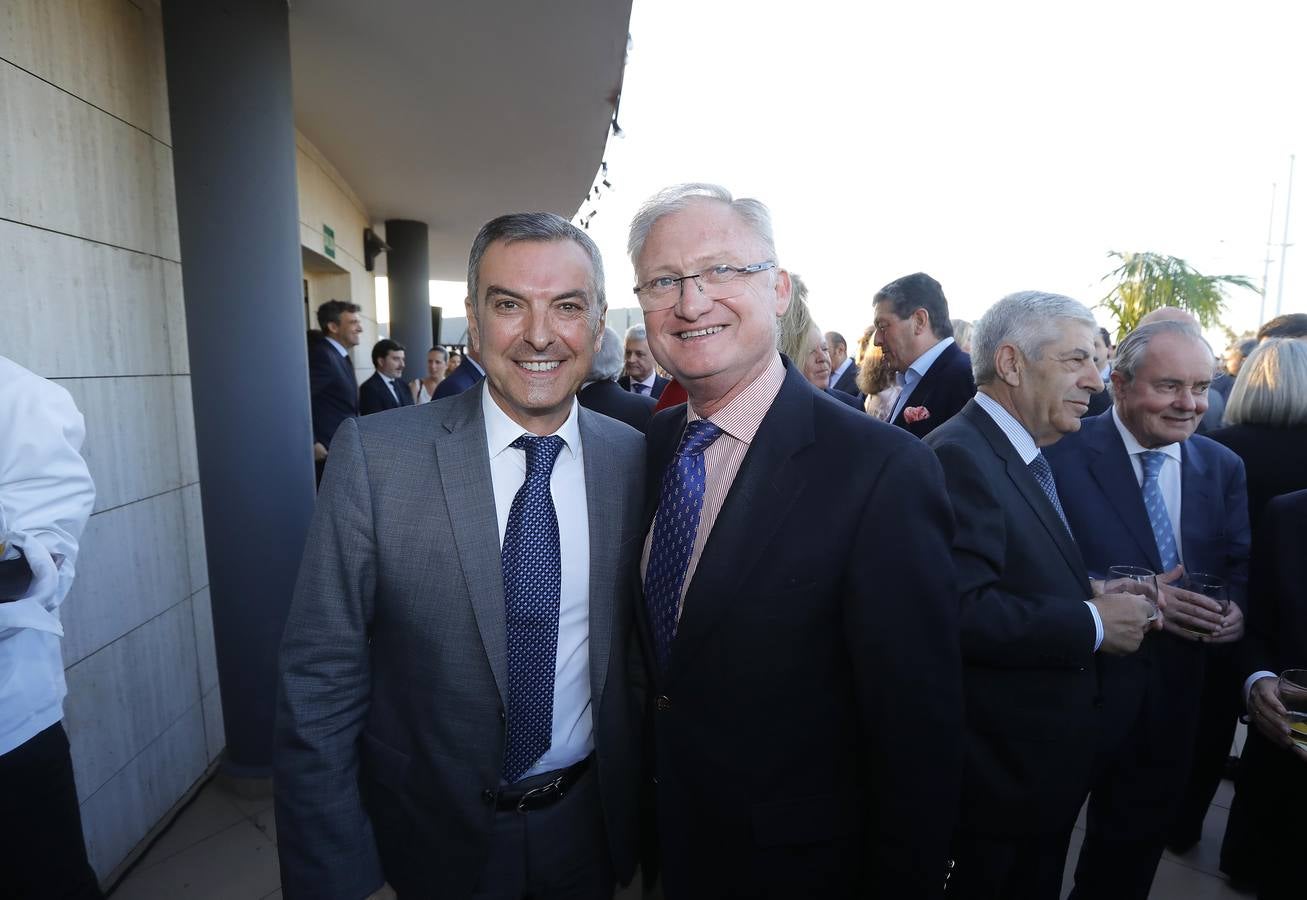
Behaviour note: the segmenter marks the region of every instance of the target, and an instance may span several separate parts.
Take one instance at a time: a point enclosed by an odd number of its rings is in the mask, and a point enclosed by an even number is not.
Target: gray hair
[[[1278,427],[1299,427],[1307,424],[1307,343],[1299,339],[1269,338],[1264,340],[1243,364],[1229,397],[1224,416],[1225,424],[1251,424]]]
[[[1113,372],[1120,372],[1127,381],[1131,381],[1146,358],[1148,345],[1152,339],[1161,334],[1175,334],[1192,339],[1207,348],[1208,355],[1214,359],[1210,346],[1203,337],[1198,327],[1191,321],[1175,319],[1158,319],[1146,325],[1139,326],[1123,338],[1118,345],[1113,365]]]
[[[630,326],[625,333],[625,340],[632,340],[647,341],[647,333],[646,326],[641,323]]]
[[[1024,291],[1007,295],[989,308],[975,325],[971,338],[973,375],[978,386],[997,379],[995,357],[1000,344],[1013,344],[1027,359],[1036,360],[1042,357],[1043,348],[1060,337],[1059,319],[1082,323],[1092,329],[1098,327],[1090,310],[1080,302],[1063,295],[1034,291]]]
[[[614,381],[620,374],[624,364],[624,354],[622,340],[615,330],[610,327],[605,327],[600,348],[594,355],[590,371],[586,378],[588,382]]]
[[[657,221],[667,215],[681,211],[693,203],[704,200],[716,201],[728,205],[755,233],[765,245],[771,260],[778,262],[769,210],[760,200],[746,198],[735,199],[729,191],[719,185],[704,183],[689,183],[671,186],[656,193],[641,206],[632,221],[628,242],[628,252],[633,266],[638,265],[638,260],[650,232]]]
[[[514,213],[500,216],[486,223],[477,234],[470,251],[467,276],[467,288],[474,314],[480,322],[479,270],[483,257],[491,245],[497,242],[509,244],[520,241],[547,242],[570,240],[580,246],[587,254],[591,262],[593,302],[590,314],[596,329],[606,310],[605,283],[602,259],[599,249],[587,233],[556,214],[540,212],[536,213]]]

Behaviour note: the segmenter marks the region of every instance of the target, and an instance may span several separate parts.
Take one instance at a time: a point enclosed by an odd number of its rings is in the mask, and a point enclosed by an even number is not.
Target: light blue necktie
[[[1154,535],[1163,572],[1169,572],[1179,564],[1179,559],[1175,537],[1170,518],[1160,487],[1158,478],[1162,467],[1166,459],[1166,455],[1159,451],[1145,451],[1140,456],[1143,475],[1142,493],[1151,528]]]
[[[505,603],[508,668],[507,735],[503,774],[506,783],[514,783],[538,761],[551,744],[561,585],[561,559],[558,521],[550,490],[552,468],[565,442],[558,436],[539,437],[523,435],[510,446],[526,451],[526,477],[511,505],[501,553]]]
[[[681,591],[694,545],[704,498],[706,477],[703,453],[722,433],[721,429],[705,418],[689,422],[677,452],[664,474],[645,577],[645,600],[652,628],[658,669],[665,672],[676,630]]]

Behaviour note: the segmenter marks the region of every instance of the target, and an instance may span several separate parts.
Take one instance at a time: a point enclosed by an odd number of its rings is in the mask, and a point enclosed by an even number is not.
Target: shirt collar
[[[1136,456],[1150,450],[1141,445],[1122,421],[1114,404],[1112,410],[1113,421],[1122,439],[1128,456]],[[1151,448],[1178,462],[1182,462],[1180,444],[1177,442],[1157,448]]]
[[[636,382],[642,384],[647,386],[652,390],[657,378],[657,371],[652,369],[649,375],[646,379]]]
[[[531,433],[515,422],[500,408],[491,395],[488,381],[481,385],[483,415],[485,426],[489,456],[493,459],[509,448],[511,444],[523,435]],[[573,459],[579,457],[581,445],[578,418],[578,405],[574,396],[568,417],[561,427],[554,433],[563,439],[568,451]]]
[[[348,350],[340,343],[330,336],[326,336],[325,340],[336,349],[337,352],[343,357],[348,356]]]
[[[830,380],[830,384],[833,385],[844,373],[847,369],[853,365],[853,361],[852,357],[846,357],[843,363],[831,373]]]
[[[950,336],[942,339],[922,354],[908,368],[920,377],[924,375],[933,363],[948,347],[954,343],[954,338]]]
[[[708,418],[725,433],[745,444],[750,444],[780,390],[785,378],[785,368],[779,354],[774,354],[766,370],[752,383],[746,387],[721,409]],[[690,422],[703,418],[694,411],[692,404],[687,404],[688,414],[687,418]]]
[[[1003,432],[1024,463],[1028,466],[1040,453],[1039,448],[1026,428],[1005,408],[997,400],[978,390],[974,397],[977,404],[990,416]]]

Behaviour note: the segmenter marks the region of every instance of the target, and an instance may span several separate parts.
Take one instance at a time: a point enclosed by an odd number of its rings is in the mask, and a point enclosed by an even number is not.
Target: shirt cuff
[[[1093,650],[1097,653],[1104,639],[1105,632],[1100,613],[1092,602],[1084,601],[1086,605],[1089,609],[1093,618],[1095,629],[1095,640]]]
[[[1261,670],[1253,673],[1248,677],[1244,683],[1243,690],[1243,698],[1246,709],[1253,684],[1257,681],[1263,678],[1269,677],[1273,678],[1277,677],[1273,672]]]

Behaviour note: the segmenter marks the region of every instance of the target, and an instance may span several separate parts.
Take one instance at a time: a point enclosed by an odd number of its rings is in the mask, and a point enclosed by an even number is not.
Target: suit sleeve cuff
[[[1095,605],[1088,601],[1084,601],[1092,614],[1095,630],[1095,639],[1093,648],[1094,652],[1098,651],[1104,639],[1105,634],[1101,616]]]
[[[1278,677],[1273,672],[1261,670],[1253,673],[1245,680],[1243,687],[1243,698],[1246,709],[1253,684],[1260,679],[1269,677],[1272,678]]]

